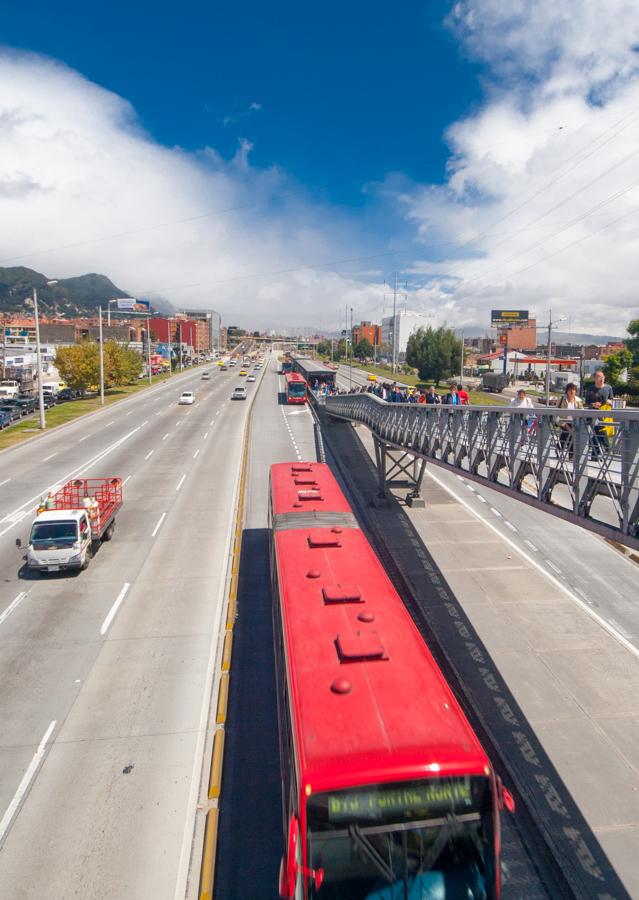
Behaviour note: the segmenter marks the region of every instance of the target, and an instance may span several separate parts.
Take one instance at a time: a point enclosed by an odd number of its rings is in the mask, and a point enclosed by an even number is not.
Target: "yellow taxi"
[[[376,375],[371,373],[372,374],[368,374],[367,379],[367,380],[371,382],[375,382],[377,381],[377,377]]]
[[[238,376],[247,376],[248,373],[247,370],[243,369],[241,369],[238,374]]]

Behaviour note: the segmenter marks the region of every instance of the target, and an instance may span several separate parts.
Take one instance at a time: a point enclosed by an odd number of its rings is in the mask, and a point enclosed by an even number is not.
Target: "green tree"
[[[633,361],[633,355],[630,350],[624,349],[611,354],[606,358],[603,367],[607,382],[614,387],[619,384],[620,375],[626,370],[631,370]]]
[[[92,389],[96,389],[99,384],[99,373],[100,369],[98,343],[88,341],[66,347],[59,347],[56,352],[55,365],[67,386],[74,390],[85,391]]]
[[[353,351],[354,356],[364,362],[373,356],[374,351],[372,346],[368,339],[363,338],[354,346]]]
[[[452,329],[442,326],[436,329],[430,326],[426,329],[420,328],[409,337],[406,354],[406,362],[411,366],[417,369],[421,381],[433,381],[438,385],[440,381],[448,378],[459,370],[461,351],[461,341]]]
[[[322,340],[318,342],[316,349],[317,353],[320,357],[326,357],[330,356],[331,351],[331,347],[330,342]]]

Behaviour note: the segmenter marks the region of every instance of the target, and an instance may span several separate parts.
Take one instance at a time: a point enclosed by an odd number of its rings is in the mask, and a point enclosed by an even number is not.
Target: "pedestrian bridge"
[[[523,409],[489,406],[428,406],[406,403],[388,403],[370,394],[353,394],[328,397],[322,407],[331,418],[367,425],[374,439],[380,498],[386,497],[388,486],[408,486],[407,503],[423,506],[420,492],[426,461],[441,466],[608,537],[639,549],[639,410],[615,410],[603,412],[591,410]],[[560,427],[562,422],[572,426],[568,432]]]

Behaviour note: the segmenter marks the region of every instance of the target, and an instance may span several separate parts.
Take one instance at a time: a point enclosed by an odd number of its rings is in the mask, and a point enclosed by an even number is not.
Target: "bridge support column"
[[[426,465],[426,459],[387,444],[374,435],[374,443],[376,462],[378,474],[378,494],[375,502],[381,505],[388,500],[388,487],[406,487],[411,488],[405,498],[407,505],[416,508],[425,507],[425,502],[421,495],[421,487]]]

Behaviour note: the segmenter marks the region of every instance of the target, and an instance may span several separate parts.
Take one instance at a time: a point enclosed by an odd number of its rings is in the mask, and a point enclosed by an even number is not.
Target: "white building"
[[[435,321],[433,316],[410,310],[400,310],[393,316],[382,318],[382,342],[392,348],[394,336],[396,333],[396,351],[398,361],[404,361],[409,337],[419,328],[435,327]]]
[[[209,324],[210,332],[210,350],[220,350],[221,315],[216,311],[211,309],[207,310],[184,309],[180,313],[188,318],[204,320]]]

